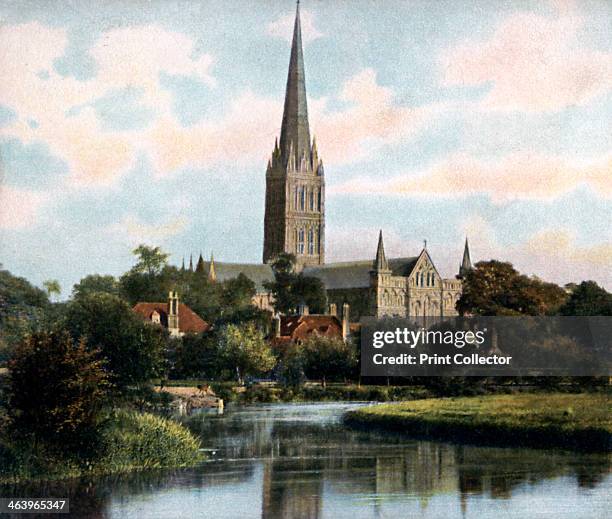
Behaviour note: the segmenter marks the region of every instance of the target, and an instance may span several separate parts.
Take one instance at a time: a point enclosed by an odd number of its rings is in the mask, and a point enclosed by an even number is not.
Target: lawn
[[[349,425],[364,428],[374,427],[399,431],[412,436],[433,438],[472,443],[561,447],[583,450],[610,450],[612,442],[612,412],[610,395],[606,394],[531,394],[497,395],[476,397],[428,399],[392,404],[377,405],[347,413],[344,421]]]

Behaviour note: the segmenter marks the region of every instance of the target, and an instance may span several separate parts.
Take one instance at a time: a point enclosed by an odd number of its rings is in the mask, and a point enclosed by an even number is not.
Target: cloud
[[[43,193],[22,189],[15,188],[4,185],[0,187],[0,198],[2,202],[0,205],[0,229],[9,230],[19,230],[33,226],[37,219],[37,216],[41,208],[48,200],[48,196]]]
[[[439,196],[453,198],[480,195],[489,196],[494,203],[503,203],[517,199],[548,201],[557,198],[582,186],[588,186],[601,196],[607,198],[612,198],[612,186],[610,179],[612,172],[612,156],[604,157],[585,164],[575,164],[565,158],[544,155],[522,153],[491,160],[485,160],[462,154],[452,156],[434,165],[427,172],[402,175],[383,181],[378,178],[364,177],[332,187],[327,191],[331,194],[374,194],[396,196]]]
[[[292,13],[280,17],[276,20],[268,24],[266,28],[267,34],[273,37],[281,38],[291,43],[292,39],[295,17]],[[308,43],[325,35],[314,26],[314,16],[308,10],[301,10],[300,15],[302,37],[303,43]]]
[[[608,288],[612,288],[612,271],[609,267],[612,256],[612,236],[608,236],[606,241],[589,245],[581,245],[577,242],[575,231],[562,228],[547,228],[539,230],[523,241],[510,245],[501,245],[491,225],[479,215],[472,215],[465,223],[463,229],[470,239],[470,247],[473,261],[487,260],[492,258],[511,262],[522,274],[535,275],[545,280],[561,284],[586,280],[594,280]]]
[[[149,222],[145,222],[133,215],[126,215],[120,222],[113,224],[105,229],[105,234],[112,236],[120,236],[122,241],[126,241],[131,245],[135,245],[143,243],[153,245],[158,245],[169,238],[179,234],[186,229],[188,223],[186,217],[173,218],[166,222],[153,223]]]
[[[444,104],[436,104],[419,107],[402,106],[396,102],[393,89],[378,84],[375,70],[366,68],[347,80],[342,87],[338,99],[349,106],[345,109],[336,111],[329,109],[329,99],[324,98],[311,104],[311,116],[321,155],[326,163],[337,164],[355,162],[373,153],[382,146],[412,137],[424,128],[433,118],[444,110]]]
[[[0,90],[0,102],[24,118],[4,127],[2,132],[27,142],[37,139],[46,142],[52,153],[68,162],[72,182],[83,185],[111,184],[133,164],[133,158],[140,145],[138,131],[142,126],[124,127],[123,131],[108,132],[108,122],[102,119],[91,104],[113,93],[127,89],[138,94],[139,107],[169,118],[172,113],[172,94],[159,86],[160,73],[195,77],[209,86],[214,86],[215,81],[210,72],[213,61],[211,54],[197,53],[194,41],[185,34],[169,31],[157,25],[116,28],[102,33],[89,52],[95,63],[96,74],[93,78],[83,81],[57,73],[54,68],[54,62],[65,54],[67,46],[66,30],[48,27],[36,22],[17,25],[3,25],[0,31],[0,64],[5,74]],[[33,127],[24,121],[28,119],[36,120],[38,125]]]
[[[490,89],[482,101],[482,108],[493,110],[514,110],[530,112],[553,112],[575,105],[583,105],[612,89],[612,53],[600,51],[586,47],[580,40],[580,32],[585,21],[562,1],[556,17],[547,17],[529,13],[513,14],[500,23],[491,37],[485,40],[464,42],[447,50],[441,55],[442,83],[446,86],[469,86],[490,85]]]

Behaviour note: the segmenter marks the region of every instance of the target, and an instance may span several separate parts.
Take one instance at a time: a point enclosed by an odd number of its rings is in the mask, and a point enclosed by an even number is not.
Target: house
[[[177,292],[171,291],[167,303],[149,302],[139,302],[133,307],[133,311],[148,322],[159,325],[167,329],[171,337],[181,337],[189,333],[199,334],[210,329],[210,325],[202,319],[190,308],[185,303],[180,303]]]
[[[271,342],[275,346],[281,346],[296,343],[301,343],[313,336],[319,336],[346,340],[350,334],[349,311],[349,304],[344,304],[342,319],[338,318],[333,305],[330,306],[330,314],[309,314],[308,306],[301,306],[299,315],[281,316],[277,315],[273,317],[274,331],[274,335]]]

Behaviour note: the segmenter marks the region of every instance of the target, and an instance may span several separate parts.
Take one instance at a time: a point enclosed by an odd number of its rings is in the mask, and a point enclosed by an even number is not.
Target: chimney
[[[342,336],[343,340],[346,340],[349,334],[349,323],[350,325],[349,317],[350,307],[348,303],[344,303],[343,305],[342,318]]]
[[[179,300],[177,292],[173,291],[169,291],[168,312],[168,331],[172,337],[176,337],[180,336],[179,327]]]
[[[280,337],[281,333],[281,318],[279,314],[278,313],[273,315],[273,323],[274,337],[276,338]]]
[[[329,306],[329,314],[332,316],[337,317],[337,307],[336,303],[330,303]]]

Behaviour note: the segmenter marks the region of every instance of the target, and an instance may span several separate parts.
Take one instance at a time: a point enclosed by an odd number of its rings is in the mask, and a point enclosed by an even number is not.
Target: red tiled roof
[[[183,333],[200,333],[208,330],[210,326],[207,322],[202,319],[190,308],[185,304],[179,302],[179,331]],[[159,303],[139,302],[133,307],[133,311],[150,322],[152,314],[156,311],[160,314],[160,320],[163,327],[168,328],[168,303]]]
[[[281,331],[279,339],[299,340],[303,340],[315,333],[322,336],[342,338],[342,326],[340,321],[337,317],[330,315],[304,315],[300,316],[285,316],[281,317]]]

